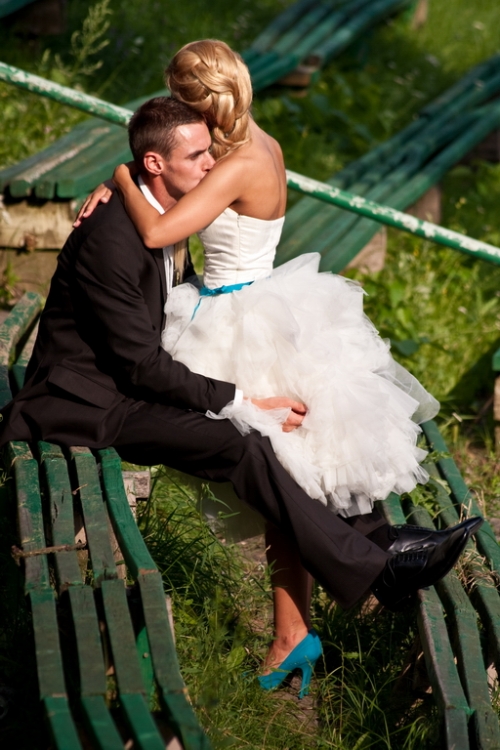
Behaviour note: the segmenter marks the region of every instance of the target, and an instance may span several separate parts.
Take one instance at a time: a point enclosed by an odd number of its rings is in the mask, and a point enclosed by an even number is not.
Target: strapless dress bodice
[[[279,241],[285,217],[274,220],[263,220],[238,214],[230,208],[226,208],[224,212],[207,227],[198,233],[205,251],[204,283],[207,288],[214,288],[266,278],[271,274],[277,245]]]

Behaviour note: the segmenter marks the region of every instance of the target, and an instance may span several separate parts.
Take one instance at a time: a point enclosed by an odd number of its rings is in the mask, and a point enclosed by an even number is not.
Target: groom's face
[[[164,163],[163,177],[165,186],[168,192],[173,198],[178,199],[198,185],[213,166],[215,162],[210,152],[211,142],[210,134],[205,122],[177,126],[176,130],[174,146],[170,154],[170,158]]]

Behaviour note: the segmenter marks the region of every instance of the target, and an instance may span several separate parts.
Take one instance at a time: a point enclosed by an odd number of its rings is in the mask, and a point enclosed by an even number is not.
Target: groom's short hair
[[[131,152],[138,166],[142,166],[142,159],[148,151],[155,151],[168,160],[175,145],[176,138],[175,129],[182,125],[204,122],[204,118],[201,114],[184,103],[170,97],[161,96],[149,100],[143,104],[132,116],[128,126],[129,141]]]

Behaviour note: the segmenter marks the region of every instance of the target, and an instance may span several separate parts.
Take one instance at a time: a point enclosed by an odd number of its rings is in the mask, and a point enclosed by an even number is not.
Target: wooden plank
[[[170,626],[161,576],[157,573],[139,574],[138,581],[141,593],[145,621],[148,634],[156,679],[160,688],[162,701],[171,725],[187,750],[210,750],[211,744],[200,726],[196,716],[187,698],[187,690],[181,677],[172,632]]]
[[[497,716],[491,707],[487,676],[482,653],[476,613],[461,585],[454,570],[436,585],[436,589],[445,607],[446,612],[454,632],[459,671],[470,708],[474,711],[472,718],[477,747],[494,750],[500,747],[500,733]]]
[[[24,334],[38,314],[42,306],[42,300],[39,294],[31,292],[25,294],[22,299],[18,302],[0,327],[0,408],[4,407],[12,398],[9,382],[9,369],[15,358],[15,349]]]
[[[418,591],[419,605],[417,616],[418,627],[428,674],[434,696],[444,722],[444,737],[446,750],[469,750],[468,721],[472,712],[469,707],[462,688],[450,644],[442,606],[434,588]]]
[[[162,701],[172,725],[183,742],[186,750],[207,750],[210,746],[186,697],[186,689],[180,673],[173,637],[170,626],[161,576],[145,544],[129,507],[121,474],[121,461],[114,448],[98,451],[102,469],[103,486],[110,517],[128,568],[139,584],[144,618],[155,677],[161,690]]]
[[[273,51],[281,56],[294,53],[311,30],[317,28],[320,23],[331,13],[330,8],[325,4],[318,3],[302,16],[289,30],[282,34],[278,40],[273,44]],[[302,56],[308,53],[308,49],[297,52]]]
[[[119,691],[119,698],[132,734],[139,747],[145,750],[163,750],[161,737],[150,715],[144,694],[145,688],[138,659],[135,639],[125,594],[123,581],[116,579],[101,581],[101,591],[107,629]]]
[[[408,0],[378,0],[378,2],[370,2],[364,11],[362,7],[334,34],[314,51],[315,56],[319,59],[321,65],[338,56],[364,32],[385,18],[408,5]]]
[[[41,152],[13,167],[0,172],[0,185],[4,189],[8,184],[10,196],[19,198],[28,196],[37,182],[59,166],[70,161],[93,144],[97,138],[105,138],[113,126],[94,119],[79,124],[68,134]],[[54,193],[42,196],[48,198],[54,198]]]
[[[55,750],[82,750],[82,746],[78,737],[76,729],[69,710],[68,701],[65,696],[50,696],[43,700],[44,709],[48,720],[54,744]]]
[[[308,9],[316,4],[318,0],[300,0],[285,9],[283,13],[276,17],[253,42],[250,48],[242,54],[248,66],[256,55],[269,51],[276,39],[294,24]]]
[[[118,164],[128,162],[133,158],[122,127],[115,125],[105,139],[98,140],[68,163],[49,173],[42,183],[37,184],[35,191],[37,196],[41,195],[41,191],[49,180],[54,184],[57,196],[61,198],[71,198],[77,195],[83,195],[94,188],[101,182],[112,177],[114,169]]]
[[[10,467],[15,479],[20,545],[23,551],[30,552],[44,548],[46,544],[43,521],[38,471],[38,464],[34,459],[27,443],[21,442],[10,442],[7,451]],[[50,587],[50,580],[46,554],[24,558],[25,580],[25,589],[27,593],[36,588],[43,587]]]
[[[65,545],[73,545],[75,537],[74,524],[73,496],[68,473],[66,461],[60,447],[41,441],[38,445],[40,457],[40,463],[45,481],[45,486],[50,505],[50,516],[52,536],[51,542],[54,546]],[[59,591],[63,592],[70,585],[81,585],[82,581],[76,550],[75,552],[62,552],[54,555],[55,560]]]
[[[66,691],[59,640],[54,591],[50,587],[44,588],[40,586],[29,591],[29,596],[32,610],[39,689],[41,699],[56,695],[65,695]]]
[[[103,604],[106,620],[107,633],[110,643],[113,656],[113,660],[120,693],[145,693],[145,686],[143,681],[138,657],[135,646],[135,637],[126,598],[124,583],[119,579],[105,580],[101,583]]]
[[[83,696],[80,701],[85,719],[87,728],[93,741],[92,747],[96,750],[123,750],[124,746],[123,741],[109,713],[104,699],[100,696]]]
[[[68,594],[75,631],[78,656],[80,684],[80,692],[82,696],[88,696],[99,695],[104,698],[106,692],[106,685],[105,670],[99,628],[92,587],[80,585],[69,587]]]
[[[98,451],[102,472],[103,491],[114,532],[117,538],[129,571],[133,577],[137,578],[139,574],[151,571],[157,571],[157,567],[152,558],[136,523],[129,506],[123,482],[121,471],[121,459],[114,449],[105,449]]]
[[[88,586],[69,587],[68,593],[75,632],[78,657],[80,684],[79,697],[81,707],[86,720],[87,727],[95,743],[95,747],[101,750],[122,750],[123,744],[120,735],[106,707],[106,673],[104,662],[98,622],[92,589]]]
[[[13,364],[11,370],[18,391],[23,387],[26,369],[33,350],[38,331],[38,322],[37,322],[28,338],[28,339],[15,363]]]
[[[437,464],[442,476],[448,483],[453,494],[455,502],[461,505],[468,515],[483,515],[473,495],[466,485],[452,457],[439,459]],[[500,576],[500,549],[493,530],[486,519],[476,535],[476,541],[479,550],[487,559],[492,569]],[[431,420],[421,425],[430,447],[434,450],[444,453],[449,452],[445,442],[441,435],[435,422]]]
[[[92,588],[82,584],[81,576],[76,552],[64,552],[56,555],[56,568],[60,592],[67,589],[67,599],[73,623],[78,661],[80,702],[89,730],[97,748],[104,750],[118,750],[123,747],[120,735],[107,710],[105,702],[106,688],[105,669],[98,620]],[[73,498],[66,461],[60,447],[44,442],[39,442],[40,461],[44,471],[50,503],[50,510],[53,545],[74,544],[74,527]]]
[[[406,517],[401,506],[400,498],[396,493],[391,493],[385,500],[376,503],[378,509],[382,512],[388,523],[392,525],[406,524]]]
[[[498,672],[500,673],[500,599],[490,572],[478,554],[474,541],[470,540],[467,545],[462,562],[470,581],[470,597],[480,617],[487,635],[488,643],[488,651],[496,666]],[[434,488],[436,501],[439,508],[439,520],[447,526],[452,526],[460,521],[456,506],[452,504],[452,499],[440,482],[435,481],[441,479],[435,464],[430,464],[427,468],[431,476],[430,483]]]
[[[451,571],[447,576],[436,584],[436,589],[445,607],[448,619],[454,634],[453,640],[458,664],[458,669],[470,709],[473,711],[472,718],[477,747],[492,750],[500,747],[500,732],[497,718],[491,706],[489,691],[477,623],[477,615],[455,572]],[[422,506],[413,506],[410,517],[414,524],[434,529],[429,513]]]
[[[47,555],[42,554],[24,559],[25,579],[25,589],[31,604],[39,693],[44,705],[56,748],[67,750],[82,750],[68,707],[61,650],[60,646],[56,611],[55,594],[51,587],[47,559]],[[18,522],[21,548],[25,551],[34,551],[43,549],[46,545],[37,463],[33,458],[27,443],[14,442],[8,444],[8,455],[15,479],[18,510]]]
[[[143,696],[135,694],[126,694],[120,696],[121,705],[130,728],[134,741],[141,750],[165,750],[165,743],[148,710]],[[135,750],[136,744],[133,745]]]
[[[78,492],[81,503],[85,528],[94,577],[94,586],[98,587],[105,578],[116,578],[117,572],[108,533],[108,524],[105,504],[101,492],[100,484],[95,460],[89,449],[84,447],[71,447],[70,452],[75,472]]]

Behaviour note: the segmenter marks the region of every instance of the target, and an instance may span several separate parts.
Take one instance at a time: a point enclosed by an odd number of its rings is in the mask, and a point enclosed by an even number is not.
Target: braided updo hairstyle
[[[249,72],[241,57],[222,41],[208,39],[190,43],[181,48],[174,57],[166,71],[166,82],[173,97],[187,104],[204,115],[208,126],[212,132],[212,154],[216,160],[250,141],[250,107],[252,99],[252,90]]]

